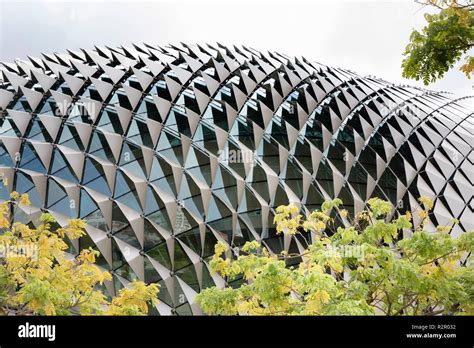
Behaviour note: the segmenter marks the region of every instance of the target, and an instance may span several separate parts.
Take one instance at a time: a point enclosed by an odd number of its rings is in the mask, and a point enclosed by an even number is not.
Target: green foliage
[[[330,201],[324,201],[321,208],[323,213],[326,213],[332,209],[335,208],[340,207],[338,206],[342,205],[342,200],[338,198],[335,199]]]
[[[474,231],[467,232],[454,239],[449,233],[456,221],[448,226],[441,226],[432,232],[425,229],[433,203],[428,197],[421,197],[420,202],[425,209],[418,212],[422,223],[413,227],[411,213],[389,218],[394,209],[390,203],[376,198],[369,200],[368,209],[359,213],[351,221],[346,211],[338,209],[342,202],[326,202],[322,207],[323,211],[312,212],[305,220],[293,205],[277,207],[274,223],[282,225],[281,232],[293,238],[305,231],[311,232],[311,244],[300,254],[272,254],[256,241],[248,242],[241,249],[238,257],[231,258],[229,246],[221,241],[215,246],[215,254],[210,262],[211,271],[218,273],[229,281],[243,277],[243,285],[221,288],[213,287],[203,290],[195,299],[205,313],[216,315],[404,315],[473,314],[474,278],[471,255],[463,266],[460,261],[473,251]],[[335,220],[327,213],[333,209],[346,221],[346,225],[336,227]],[[301,256],[301,262],[296,266],[287,267],[287,261]],[[411,232],[412,236],[401,239],[401,231]]]
[[[91,249],[85,249],[75,258],[68,257],[65,252],[68,247],[64,239],[66,235],[71,241],[84,235],[85,221],[73,219],[64,228],[52,229],[55,219],[50,213],[43,213],[39,219],[40,225],[35,229],[20,223],[9,224],[9,216],[10,204],[29,204],[28,196],[12,192],[11,201],[0,204],[0,227],[3,231],[0,240],[0,315],[70,315],[74,314],[87,315],[147,315],[148,305],[157,301],[156,297],[159,289],[157,284],[146,285],[142,282],[131,282],[129,288],[122,289],[117,296],[108,301],[99,286],[112,279],[110,273],[100,269],[95,263],[98,252]]]
[[[474,45],[474,6],[471,0],[464,2],[460,1],[432,0],[425,0],[423,4],[434,6],[440,9],[439,13],[431,15],[425,14],[427,24],[421,31],[413,30],[409,43],[406,47],[404,54],[405,58],[402,64],[404,77],[423,81],[426,86],[440,78],[458,62]],[[465,64],[460,68],[469,79],[474,69],[474,57],[467,55]]]

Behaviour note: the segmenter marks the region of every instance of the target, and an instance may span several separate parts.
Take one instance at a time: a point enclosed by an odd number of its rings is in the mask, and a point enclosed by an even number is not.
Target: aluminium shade
[[[206,286],[225,286],[225,280],[209,272],[207,262],[218,239],[237,246],[248,240],[257,239],[273,251],[303,250],[303,240],[276,236],[273,224],[274,209],[281,204],[295,203],[306,213],[319,208],[323,201],[340,197],[351,214],[361,211],[369,198],[376,196],[391,201],[395,206],[394,214],[417,210],[419,195],[430,196],[434,202],[430,227],[459,219],[451,234],[457,235],[473,228],[473,97],[456,97],[450,94],[393,84],[378,78],[358,75],[348,70],[325,66],[302,57],[294,58],[271,52],[260,52],[244,47],[227,47],[220,45],[173,45],[162,47],[146,43],[129,47],[99,47],[2,64],[0,79],[0,172],[9,179],[8,185],[0,190],[0,199],[6,200],[12,190],[30,194],[31,207],[15,206],[14,219],[35,224],[41,211],[49,211],[62,226],[71,218],[84,218],[88,224],[86,236],[72,243],[72,252],[91,246],[100,251],[99,265],[113,272],[113,281],[106,285],[111,294],[134,279],[161,283],[160,302],[156,309],[159,314],[201,314],[194,302],[195,295]]]

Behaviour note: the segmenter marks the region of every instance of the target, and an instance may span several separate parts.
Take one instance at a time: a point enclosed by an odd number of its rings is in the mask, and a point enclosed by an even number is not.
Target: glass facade
[[[15,206],[15,220],[35,224],[41,210],[51,212],[62,226],[68,218],[77,217],[87,220],[87,235],[71,245],[71,253],[90,246],[101,252],[100,265],[113,272],[113,281],[106,285],[111,294],[134,279],[160,283],[160,303],[155,310],[159,314],[201,314],[193,299],[205,287],[225,284],[225,279],[210,273],[207,264],[217,239],[238,246],[248,240],[258,240],[274,251],[301,249],[305,245],[302,239],[286,241],[276,236],[273,224],[274,209],[280,204],[297,203],[305,213],[320,207],[324,200],[340,197],[351,214],[361,211],[370,197],[376,196],[392,201],[396,207],[393,214],[417,209],[417,198],[424,194],[435,201],[431,221],[432,225],[447,224],[453,217],[461,221],[451,233],[458,234],[474,227],[472,191],[473,97],[456,98],[451,95],[391,84],[381,79],[359,76],[350,71],[328,67],[306,60],[241,48],[184,45],[162,47],[143,44],[127,48],[101,48],[55,54],[4,65],[0,79],[0,170],[10,181],[0,192],[0,199],[8,199],[11,190],[29,194],[32,206]]]

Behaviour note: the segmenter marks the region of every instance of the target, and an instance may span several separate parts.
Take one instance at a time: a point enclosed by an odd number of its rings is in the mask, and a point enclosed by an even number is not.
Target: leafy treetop
[[[89,248],[82,250],[77,257],[69,257],[66,251],[68,247],[65,238],[73,240],[83,236],[86,223],[78,219],[71,219],[66,227],[53,229],[54,217],[48,213],[42,213],[38,228],[31,228],[27,225],[17,222],[10,224],[9,213],[12,204],[29,205],[28,195],[13,192],[9,201],[0,204],[0,229],[4,231],[0,236],[0,271],[0,315],[70,315],[74,314],[87,315],[147,315],[149,304],[158,303],[156,297],[159,289],[157,284],[146,285],[142,282],[131,282],[127,288],[122,289],[109,301],[98,286],[111,279],[110,273],[102,270],[95,264],[98,252]]]
[[[390,203],[374,197],[368,201],[368,209],[361,212],[351,220],[347,211],[339,208],[342,202],[335,200],[324,203],[321,211],[314,211],[305,218],[299,213],[299,209],[293,205],[277,207],[275,219],[277,232],[304,239],[309,233],[313,242],[300,253],[292,254],[285,253],[271,254],[269,250],[256,241],[247,242],[240,251],[238,257],[230,258],[229,246],[221,241],[215,247],[215,254],[210,262],[211,271],[218,273],[229,281],[241,279],[231,286],[206,288],[197,296],[196,301],[205,313],[216,315],[419,315],[452,314],[473,314],[474,278],[471,255],[466,261],[461,261],[472,250],[474,242],[474,231],[467,232],[455,239],[449,234],[456,221],[447,226],[440,226],[434,231],[425,230],[433,203],[428,197],[420,197],[420,203],[424,208],[417,212],[421,222],[417,227],[413,226],[411,212],[388,219],[394,208]],[[334,211],[347,223],[345,227],[337,226],[329,211]],[[289,267],[287,262],[296,258],[302,259],[298,265]],[[411,233],[411,237],[400,239],[402,231]]]
[[[434,82],[445,74],[449,70],[466,54],[464,63],[460,69],[469,79],[474,70],[474,57],[468,53],[474,45],[474,5],[472,0],[463,1],[459,0],[424,0],[419,2],[425,5],[438,8],[439,12],[435,14],[424,14],[427,24],[421,31],[413,30],[410,37],[410,41],[405,50],[404,54],[405,58],[402,64],[403,76],[411,79],[422,80],[425,85]]]

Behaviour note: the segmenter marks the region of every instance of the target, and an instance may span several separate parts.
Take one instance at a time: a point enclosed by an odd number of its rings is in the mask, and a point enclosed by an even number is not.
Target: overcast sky
[[[42,53],[61,52],[66,49],[91,48],[95,45],[126,46],[132,42],[166,44],[171,42],[241,44],[261,50],[279,51],[288,55],[304,56],[310,60],[333,66],[351,69],[363,75],[374,75],[392,82],[422,86],[420,82],[404,80],[401,76],[402,53],[413,28],[421,29],[425,23],[423,15],[427,10],[411,0],[385,1],[272,1],[268,0],[212,1],[120,1],[113,0],[95,1],[46,1],[42,0],[26,1],[0,0],[0,61],[11,61],[17,58],[26,59],[27,55],[38,56]],[[428,87],[434,90],[448,91],[461,95],[473,94],[472,83],[455,68],[441,80]]]

